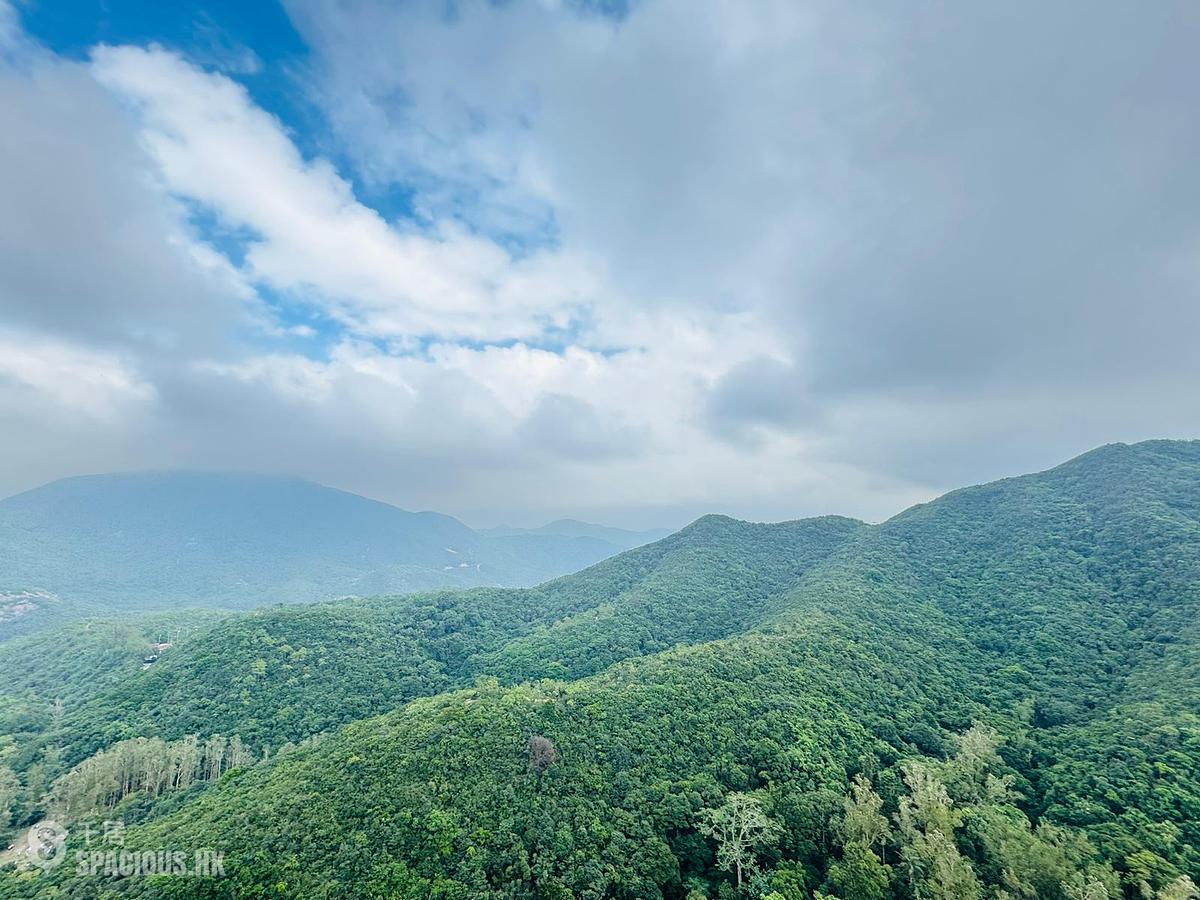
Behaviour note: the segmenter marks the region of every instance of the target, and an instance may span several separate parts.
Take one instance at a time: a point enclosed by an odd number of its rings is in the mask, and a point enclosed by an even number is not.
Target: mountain
[[[164,655],[151,669],[87,695],[69,694],[62,728],[50,736],[71,764],[118,740],[147,735],[176,740],[190,733],[236,733],[256,747],[278,747],[353,720],[399,706],[407,700],[470,684],[479,676],[501,674],[506,678],[582,676],[629,657],[735,633],[760,620],[769,599],[867,526],[852,520],[832,517],[758,526],[716,516],[704,519],[659,542],[604,561],[587,570],[526,590],[480,589],[297,606],[279,606],[246,615],[228,617]],[[69,648],[81,639],[77,625],[38,638]],[[16,760],[32,759],[45,741],[17,745]],[[0,680],[5,676],[4,648],[0,647]]]
[[[518,528],[505,525],[479,530],[482,534],[499,537],[529,535],[551,535],[564,537],[585,538],[600,540],[625,549],[631,549],[661,539],[671,533],[670,529],[657,529],[637,531],[593,524],[573,519],[566,518],[557,520],[536,528]]]
[[[874,527],[836,517],[766,526],[707,516],[677,534],[533,589],[454,592],[267,610],[218,621],[150,669],[112,682],[63,711],[57,724],[7,742],[24,786],[31,768],[59,759],[49,807],[72,816],[90,808],[129,819],[126,847],[218,848],[226,852],[224,879],[94,878],[64,866],[49,877],[0,876],[0,896],[287,897],[613,897],[905,900],[909,898],[1187,898],[1200,868],[1200,442],[1106,446],[1048,471],[956,491]],[[153,772],[201,772],[177,789]],[[28,789],[23,822],[42,814]],[[215,732],[233,737],[197,742],[186,735]]]
[[[575,533],[553,531],[507,536],[482,535],[447,515],[412,512],[302,480],[255,475],[203,473],[154,473],[70,478],[0,501],[0,634],[10,636],[51,623],[98,612],[205,606],[244,609],[280,602],[310,602],[345,595],[367,595],[450,586],[534,584],[584,567],[630,546],[631,537],[623,532],[616,541],[579,530]]]

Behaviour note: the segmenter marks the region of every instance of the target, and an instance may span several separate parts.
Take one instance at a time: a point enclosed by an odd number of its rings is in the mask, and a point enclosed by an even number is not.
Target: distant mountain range
[[[448,515],[411,511],[299,479],[245,474],[173,472],[87,476],[64,479],[0,501],[0,639],[35,630],[46,623],[117,611],[175,609],[196,606],[244,609],[276,603],[304,603],[350,595],[376,595],[446,587],[532,585],[585,567],[614,554],[661,537],[663,532],[639,533],[568,520],[540,528],[476,531]]]
[[[671,529],[656,529],[644,531],[634,531],[584,522],[566,517],[536,528],[521,528],[505,525],[479,530],[483,534],[496,537],[505,537],[531,535],[548,535],[552,536],[595,539],[628,549],[661,539],[672,533]]]

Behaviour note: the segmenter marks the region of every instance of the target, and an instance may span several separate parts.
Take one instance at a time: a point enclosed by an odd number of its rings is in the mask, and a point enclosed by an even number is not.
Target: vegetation
[[[209,782],[217,780],[228,770],[241,768],[254,762],[254,757],[237,735],[228,740],[222,735],[213,735],[203,742],[195,734],[169,744],[157,738],[141,738],[120,742],[94,755],[56,780],[51,787],[48,802],[49,812],[55,820],[72,821],[98,811],[106,812],[115,809],[121,801],[135,793],[157,798],[166,793],[186,790],[198,781]]]
[[[1200,858],[1200,443],[1154,443],[1102,448],[1048,472],[958,491],[874,527],[836,518],[762,527],[709,516],[674,536],[535,589],[474,591],[270,610],[221,622],[156,667],[107,686],[36,733],[63,755],[50,798],[75,798],[63,807],[130,810],[127,846],[224,849],[226,878],[204,879],[17,873],[0,878],[0,896],[24,897],[757,898],[1086,900],[1196,897]],[[182,747],[199,747],[197,734],[236,734],[243,752],[234,766],[223,744],[216,769],[175,792]],[[14,771],[19,792],[41,756]]]
[[[45,794],[52,778],[68,768],[60,737],[69,718],[108,688],[125,683],[143,673],[147,655],[186,653],[191,644],[222,618],[222,614],[210,611],[188,611],[148,616],[126,622],[83,620],[49,631],[0,644],[0,752],[0,784],[10,785],[1,796],[10,798],[8,803],[0,805],[0,829],[10,821],[27,822],[43,811]],[[155,651],[155,645],[171,641],[170,651]]]
[[[113,742],[151,735],[174,741],[190,734],[237,733],[260,754],[346,723],[391,709],[410,699],[470,684],[480,675],[494,675],[510,683],[544,675],[586,675],[620,659],[738,632],[766,615],[770,596],[796,583],[801,574],[863,528],[849,519],[819,519],[767,527],[710,517],[665,540],[606,561],[585,572],[529,590],[481,589],[272,609],[227,619],[161,658],[149,671],[130,670],[102,689],[97,685],[68,708],[57,729],[43,729],[45,742],[62,748],[64,761],[72,765]]]

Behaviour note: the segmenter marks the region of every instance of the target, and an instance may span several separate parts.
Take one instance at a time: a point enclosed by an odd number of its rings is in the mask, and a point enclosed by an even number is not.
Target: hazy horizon
[[[472,521],[465,516],[444,510],[410,507],[403,504],[295,475],[277,472],[230,469],[181,469],[161,468],[103,472],[84,472],[65,475],[0,496],[0,502],[50,486],[60,481],[106,477],[194,475],[202,476],[257,477],[298,481],[347,493],[414,513],[433,513],[450,516],[477,530],[510,527],[516,529],[534,529],[566,521],[573,521],[609,528],[642,532],[673,531],[684,526],[694,519],[676,524],[653,525],[642,527],[631,527],[567,515],[546,519],[531,519],[527,521]]]
[[[778,523],[822,516],[841,516],[858,519],[869,524],[879,524],[911,508],[958,489],[991,483],[1008,478],[1031,474],[1027,472],[1006,473],[982,482],[952,486],[940,494],[891,511],[877,519],[865,519],[834,510],[802,516],[786,516],[776,519],[746,519],[718,509],[703,510],[682,521],[653,524],[619,524],[586,515],[564,514],[552,518],[504,519],[493,520],[446,510],[411,507],[382,498],[286,473],[229,469],[167,469],[163,468],[68,475],[0,497],[0,502],[63,480],[97,477],[196,475],[205,476],[238,476],[274,478],[299,481],[351,494],[414,513],[434,513],[454,517],[476,531],[509,527],[521,530],[535,529],[567,521],[641,533],[676,531],[706,515],[722,515],[754,522]],[[1057,461],[1033,472],[1045,471],[1107,446],[1144,444],[1180,440],[1174,439],[1151,438],[1140,442],[1109,442]],[[647,515],[647,510],[632,510],[632,516]],[[1186,442],[1196,439],[1181,439]]]
[[[234,469],[298,476],[404,507],[443,511],[473,523],[540,523],[566,516],[635,529],[688,521],[709,511],[762,521],[837,513],[875,521],[955,487],[1047,467],[1105,442],[1200,436],[1200,406],[1179,400],[1200,380],[1198,276],[1200,123],[1194,113],[1200,9],[1188,3],[971,6],[649,0],[627,3],[333,3],[0,2],[0,419],[0,495],[77,473],[151,469]]]

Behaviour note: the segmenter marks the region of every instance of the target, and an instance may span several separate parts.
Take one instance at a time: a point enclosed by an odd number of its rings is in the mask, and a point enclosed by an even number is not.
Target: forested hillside
[[[89,807],[130,818],[126,847],[215,847],[226,851],[224,879],[12,874],[0,881],[0,896],[340,897],[721,898],[1042,898],[1084,900],[1194,897],[1200,863],[1200,442],[1106,446],[1044,473],[957,491],[873,527],[837,518],[764,526],[707,516],[676,535],[533,590],[448,593],[268,611],[219,622],[161,665],[94,692],[21,744],[20,776],[52,746],[64,761],[42,807],[73,818]],[[202,776],[187,735],[217,733]],[[97,773],[133,787],[96,795]]]
[[[406,512],[390,505],[300,480],[265,476],[186,472],[93,476],[66,479],[0,501],[0,641],[84,616],[201,606],[246,609],[277,603],[306,603],[344,596],[484,585],[527,586],[567,573],[662,535],[656,533],[543,530],[501,535],[479,533],[447,515]]]
[[[177,739],[191,733],[236,733],[261,752],[400,705],[409,699],[469,684],[479,675],[497,675],[512,682],[546,670],[584,675],[619,659],[737,632],[761,619],[769,597],[795,584],[802,574],[866,527],[849,519],[825,518],[764,526],[710,516],[661,541],[605,561],[585,571],[528,590],[482,589],[276,608],[229,618],[163,657],[148,671],[132,672],[115,684],[80,695],[72,690],[58,728],[44,733],[41,742],[59,747],[69,765],[116,741],[143,735]],[[66,649],[78,638],[76,627],[41,642]],[[18,771],[39,752],[32,741],[17,759]]]

